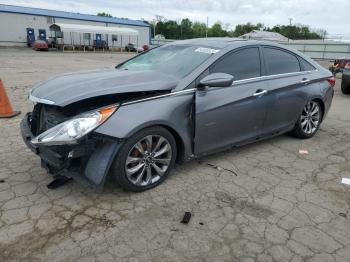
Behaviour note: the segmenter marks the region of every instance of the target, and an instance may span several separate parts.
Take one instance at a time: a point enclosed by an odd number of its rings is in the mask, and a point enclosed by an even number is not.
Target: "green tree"
[[[226,32],[222,27],[222,26],[221,22],[216,22],[213,26],[208,29],[208,36],[211,37],[223,37],[228,36],[227,30]]]
[[[192,37],[195,38],[201,38],[206,36],[206,24],[204,23],[198,22],[194,22],[192,25],[192,30],[193,34]]]
[[[309,26],[303,25],[277,25],[268,30],[270,31],[279,33],[284,36],[294,40],[295,39],[320,39],[324,38],[327,33],[325,30],[320,30],[317,32],[311,30]]]
[[[276,25],[272,27],[266,27],[261,23],[253,24],[249,22],[245,24],[237,24],[234,31],[230,30],[230,24],[228,23],[223,26],[221,22],[217,22],[209,28],[206,28],[206,24],[199,22],[193,22],[186,18],[179,21],[166,19],[162,16],[157,15],[155,19],[150,23],[152,32],[152,36],[155,30],[156,34],[162,34],[168,39],[185,39],[205,37],[207,30],[208,32],[208,37],[224,37],[228,36],[233,37],[237,37],[255,30],[261,30],[279,33],[291,39],[320,39],[325,37],[327,33],[325,30],[311,30],[309,26],[303,25]]]
[[[100,12],[102,13],[97,13],[97,16],[110,17],[112,17],[112,15],[108,13],[104,12]]]
[[[183,19],[182,18],[180,25],[180,39],[186,39],[193,38],[193,35],[192,22],[187,18]]]
[[[233,33],[234,38],[235,37],[238,37],[245,34],[250,32],[254,30],[260,30],[265,26],[261,23],[253,24],[249,22],[246,24],[240,24],[236,25],[235,29]]]

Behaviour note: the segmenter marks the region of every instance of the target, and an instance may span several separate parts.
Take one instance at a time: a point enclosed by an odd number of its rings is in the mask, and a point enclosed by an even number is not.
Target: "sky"
[[[313,29],[325,29],[328,33],[332,37],[337,35],[350,38],[350,0],[338,0],[334,1],[324,0],[246,0],[242,1],[234,0],[134,0],[130,1],[126,0],[0,0],[0,4],[6,4],[33,7],[50,9],[91,14],[96,14],[99,12],[106,12],[116,17],[124,17],[132,19],[143,19],[151,21],[158,15],[165,17],[166,19],[177,20],[188,18],[193,21],[206,22],[207,16],[209,17],[209,26],[218,21],[230,26],[229,28],[234,29],[235,25],[250,22],[254,23],[261,22],[267,26],[272,26],[278,24],[289,24],[289,18],[292,18],[292,24],[304,24],[308,25]]]

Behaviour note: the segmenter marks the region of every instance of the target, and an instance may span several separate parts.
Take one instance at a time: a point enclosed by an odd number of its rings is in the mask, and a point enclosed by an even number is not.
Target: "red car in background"
[[[42,40],[36,40],[33,45],[33,50],[40,51],[48,51],[49,49],[47,42]]]
[[[339,64],[339,67],[342,69],[348,67],[346,68],[350,68],[350,56],[349,58],[337,59],[334,61],[334,64]]]

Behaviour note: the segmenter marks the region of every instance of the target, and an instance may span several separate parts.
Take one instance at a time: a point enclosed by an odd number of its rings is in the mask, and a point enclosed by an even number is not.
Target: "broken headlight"
[[[112,115],[112,113],[116,111],[118,105],[114,105],[94,110],[96,111],[91,111],[78,115],[75,117],[59,124],[49,129],[31,140],[32,144],[56,145],[69,144],[73,144],[77,142],[77,140],[84,136],[93,130],[100,125]]]

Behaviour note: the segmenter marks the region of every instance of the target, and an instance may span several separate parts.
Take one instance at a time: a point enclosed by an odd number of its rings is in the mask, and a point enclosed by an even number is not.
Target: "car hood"
[[[138,71],[120,70],[112,68],[114,69],[103,69],[91,71],[86,71],[62,75],[54,77],[32,88],[30,95],[30,99],[35,102],[39,102],[61,106],[65,106],[72,103],[86,99],[110,94],[127,93],[150,91],[173,90],[179,81],[179,79],[169,75],[167,75],[158,71]]]

